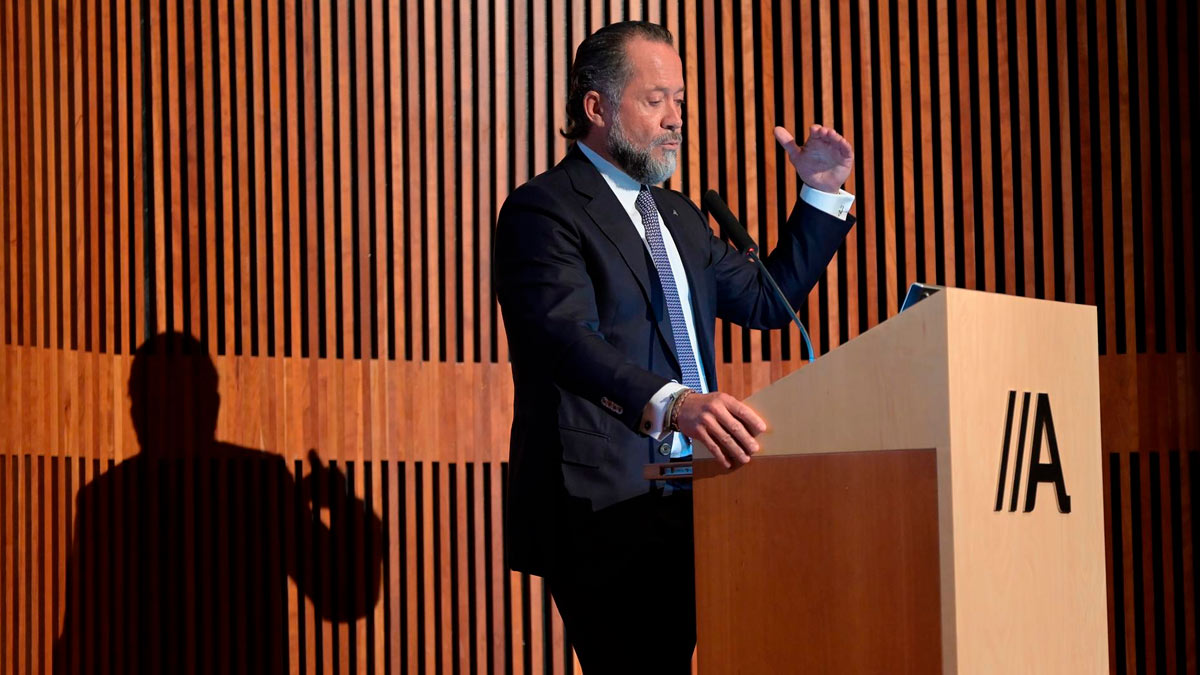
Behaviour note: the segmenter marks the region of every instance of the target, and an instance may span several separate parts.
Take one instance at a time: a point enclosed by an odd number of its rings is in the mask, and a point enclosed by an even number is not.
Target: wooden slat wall
[[[221,375],[222,414],[217,437],[299,461],[309,448],[356,470],[356,488],[384,518],[388,534],[384,596],[373,616],[350,627],[292,621],[290,668],[310,672],[567,672],[570,649],[540,580],[504,571],[500,543],[511,388],[506,345],[491,289],[489,263],[493,217],[508,192],[561,157],[565,80],[575,45],[598,25],[628,17],[664,22],[676,35],[688,79],[686,146],[671,186],[694,198],[717,188],[766,246],[799,193],[793,172],[770,138],[773,125],[834,124],[854,142],[858,157],[850,185],[860,222],[800,311],[823,353],[894,314],[907,284],[916,280],[1097,305],[1109,504],[1110,648],[1114,671],[1195,672],[1200,579],[1195,560],[1195,452],[1200,451],[1200,286],[1195,201],[1200,189],[1191,116],[1200,106],[1200,11],[1195,4],[1120,0],[828,0],[780,2],[529,0],[514,3],[262,0],[17,0],[0,6],[0,296],[4,307],[0,423],[0,673],[44,672],[61,616],[75,492],[138,451],[124,390],[132,351],[146,338],[167,329],[191,333],[208,345]],[[797,331],[751,332],[722,323],[717,342],[722,387],[741,396],[802,365]]]

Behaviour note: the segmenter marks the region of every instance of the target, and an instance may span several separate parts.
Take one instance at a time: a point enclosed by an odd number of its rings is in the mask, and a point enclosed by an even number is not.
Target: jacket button
[[[665,457],[670,455],[671,451],[671,444],[668,442],[663,442],[659,444],[658,449],[659,454]]]

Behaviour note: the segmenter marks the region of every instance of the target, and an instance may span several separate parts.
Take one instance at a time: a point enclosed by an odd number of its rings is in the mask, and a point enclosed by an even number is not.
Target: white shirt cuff
[[[688,387],[673,381],[667,383],[654,394],[644,407],[640,430],[646,435],[661,440],[667,435],[665,431],[667,420],[665,419],[668,407],[675,394]]]
[[[805,184],[801,190],[800,198],[807,203],[815,208],[841,220],[845,220],[849,211],[855,200],[855,196],[840,188],[837,194],[824,192]]]

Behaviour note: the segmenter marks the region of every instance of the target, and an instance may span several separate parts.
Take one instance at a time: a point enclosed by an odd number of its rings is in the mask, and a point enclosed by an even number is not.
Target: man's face
[[[635,37],[625,46],[632,73],[622,93],[620,104],[613,118],[608,136],[607,149],[618,165],[637,181],[646,184],[659,184],[674,174],[681,137],[684,84],[681,60],[672,46]]]

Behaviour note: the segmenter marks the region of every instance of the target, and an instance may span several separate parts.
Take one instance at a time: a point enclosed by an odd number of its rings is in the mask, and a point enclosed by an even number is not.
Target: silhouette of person
[[[192,336],[168,332],[147,340],[135,353],[129,380],[130,411],[141,450],[78,491],[73,542],[68,563],[64,623],[54,646],[54,673],[283,673],[289,670],[287,577],[313,604],[317,618],[348,622],[369,613],[379,597],[383,527],[369,506],[348,493],[344,476],[309,450],[310,474],[295,482],[282,456],[214,440],[219,404],[217,372],[205,348]],[[328,508],[327,525],[320,516]]]

